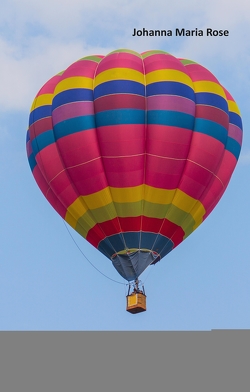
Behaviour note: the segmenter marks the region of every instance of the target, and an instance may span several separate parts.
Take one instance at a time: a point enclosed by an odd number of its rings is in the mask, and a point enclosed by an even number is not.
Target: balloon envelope
[[[163,51],[151,51],[141,54],[127,50],[117,50],[105,56],[91,56],[81,59],[70,66],[63,72],[50,79],[39,91],[32,105],[27,136],[27,152],[31,169],[38,186],[55,210],[83,237],[112,261],[115,268],[128,281],[136,279],[149,264],[154,264],[166,255],[196,229],[210,213],[219,201],[227,186],[238,159],[242,141],[242,124],[239,109],[231,95],[206,68],[190,60],[178,59]]]

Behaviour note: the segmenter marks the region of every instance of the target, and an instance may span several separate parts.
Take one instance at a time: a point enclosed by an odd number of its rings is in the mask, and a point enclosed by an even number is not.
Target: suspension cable
[[[93,268],[94,268],[102,275],[108,279],[116,283],[126,286],[126,284],[122,282],[117,281],[111,278],[98,269],[87,257],[83,252],[73,237],[71,233],[64,220],[63,221],[63,222],[68,232],[68,233],[76,246],[79,250],[83,256]]]

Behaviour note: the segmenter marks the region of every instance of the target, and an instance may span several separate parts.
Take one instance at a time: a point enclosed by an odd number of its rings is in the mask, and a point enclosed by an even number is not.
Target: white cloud
[[[222,74],[222,85],[225,78],[225,85],[231,93],[231,86],[236,90],[236,95],[248,90],[249,83],[246,77],[250,63],[248,30],[243,26],[248,26],[250,21],[250,3],[245,4],[245,0],[240,0],[235,4],[230,4],[225,0],[215,0],[205,3],[195,0],[184,2],[178,0],[173,3],[169,4],[164,0],[157,0],[150,2],[143,0],[116,0],[99,0],[84,2],[80,0],[50,0],[49,2],[28,0],[10,0],[0,3],[0,28],[2,32],[0,42],[1,64],[0,85],[3,92],[0,96],[0,102],[1,110],[12,109],[27,109],[31,104],[35,94],[45,81],[84,55],[100,53],[105,54],[114,49],[121,47],[127,47],[141,52],[155,48],[163,49],[172,53],[178,57],[186,57],[201,63],[214,72],[219,79]],[[209,27],[220,29],[227,29],[231,32],[228,38],[186,37],[132,37],[133,27],[153,29],[198,28],[205,29]]]

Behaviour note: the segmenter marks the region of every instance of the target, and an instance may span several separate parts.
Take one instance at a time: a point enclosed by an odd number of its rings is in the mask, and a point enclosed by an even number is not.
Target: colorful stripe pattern
[[[147,265],[158,261],[179,244],[199,226],[219,201],[227,186],[238,159],[242,141],[242,123],[238,107],[230,94],[207,69],[189,60],[178,59],[163,51],[151,51],[140,54],[127,50],[117,50],[105,56],[88,56],[76,62],[63,72],[53,77],[41,88],[32,105],[27,136],[27,152],[31,170],[40,189],[57,212],[82,236],[111,260],[121,275],[128,280],[136,279]],[[143,252],[141,267],[139,256],[133,264],[133,254]],[[149,256],[145,263],[145,251]]]

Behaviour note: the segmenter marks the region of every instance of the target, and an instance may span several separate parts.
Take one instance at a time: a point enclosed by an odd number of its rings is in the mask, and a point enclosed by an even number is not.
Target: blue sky
[[[250,5],[246,5],[244,0],[228,5],[228,1],[212,0],[206,4],[195,0],[184,3],[161,0],[150,2],[140,0],[126,1],[110,1],[54,0],[47,2],[24,0],[1,1],[0,10],[0,120],[0,205],[1,217],[0,256],[0,330],[181,330],[246,329],[250,328],[250,311],[249,306],[250,286],[249,237],[250,141],[248,131],[250,120],[250,70]],[[189,58],[207,67],[232,94],[241,110],[244,132],[243,147],[239,161],[228,188],[220,202],[205,222],[188,238],[156,266],[150,267],[143,275],[147,297],[147,312],[136,315],[132,315],[125,311],[126,282],[121,278],[106,258],[70,229],[71,234],[86,257],[102,272],[120,283],[112,282],[99,273],[86,261],[69,234],[62,220],[51,207],[38,188],[31,174],[26,156],[25,141],[29,112],[35,94],[48,79],[78,59],[89,54],[106,54],[118,48],[128,48],[141,52],[152,49],[164,50],[178,57]],[[204,29],[208,28],[229,30],[229,37],[132,37],[133,29],[152,29]]]

